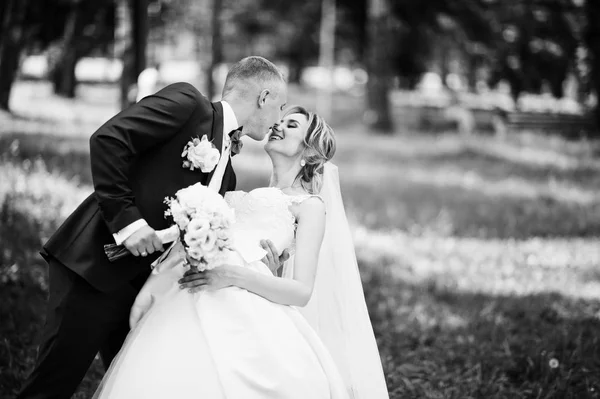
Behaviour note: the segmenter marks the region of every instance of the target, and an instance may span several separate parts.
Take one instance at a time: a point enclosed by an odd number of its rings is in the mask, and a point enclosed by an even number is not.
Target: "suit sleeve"
[[[113,234],[143,217],[135,205],[135,201],[128,177],[130,167],[138,155],[171,138],[186,124],[198,106],[201,95],[192,85],[185,83],[177,83],[167,87],[155,94],[147,97],[118,114],[97,130],[90,139],[90,148],[92,175],[95,192],[102,216]]]

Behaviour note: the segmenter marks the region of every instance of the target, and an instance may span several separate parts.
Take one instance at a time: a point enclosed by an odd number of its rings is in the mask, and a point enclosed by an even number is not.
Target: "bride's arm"
[[[236,286],[248,290],[273,302],[286,305],[305,306],[308,302],[312,294],[319,254],[325,228],[325,206],[319,198],[309,198],[299,205],[297,217],[298,224],[296,234],[296,249],[294,273],[293,279],[287,279],[259,273],[244,267],[227,265],[215,268],[206,272],[206,288],[218,289],[228,286]]]

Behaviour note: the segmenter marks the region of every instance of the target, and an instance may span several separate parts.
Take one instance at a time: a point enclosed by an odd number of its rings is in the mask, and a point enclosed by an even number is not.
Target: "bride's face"
[[[265,149],[269,154],[276,153],[292,158],[298,158],[305,146],[304,141],[308,128],[308,120],[306,116],[300,113],[296,113],[285,116],[279,124],[274,126],[269,134],[267,143],[265,145]]]

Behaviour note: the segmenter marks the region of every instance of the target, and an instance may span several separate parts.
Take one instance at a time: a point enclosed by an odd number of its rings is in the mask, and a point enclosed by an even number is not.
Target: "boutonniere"
[[[207,135],[204,135],[201,139],[195,138],[187,143],[182,153],[182,157],[184,158],[183,167],[190,170],[199,169],[204,173],[211,173],[218,163],[220,158],[220,154],[217,148],[208,140]]]

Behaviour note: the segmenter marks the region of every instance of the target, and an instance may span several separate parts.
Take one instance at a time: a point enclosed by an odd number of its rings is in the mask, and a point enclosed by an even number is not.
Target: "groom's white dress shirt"
[[[231,141],[229,135],[230,132],[239,128],[239,124],[231,106],[225,101],[221,101],[223,109],[223,138],[221,152],[221,156],[210,181],[208,187],[218,191],[220,190],[225,170],[231,154]],[[147,222],[143,219],[139,219],[117,232],[113,236],[117,245],[121,244],[134,233],[142,227],[147,226]],[[166,241],[162,243],[169,242],[170,241]]]
[[[223,139],[221,157],[216,167],[213,175],[208,185],[208,187],[218,191],[220,190],[225,170],[229,161],[231,154],[231,140],[228,134],[232,131],[239,128],[239,125],[236,117],[230,105],[225,101],[221,101],[223,108]]]

